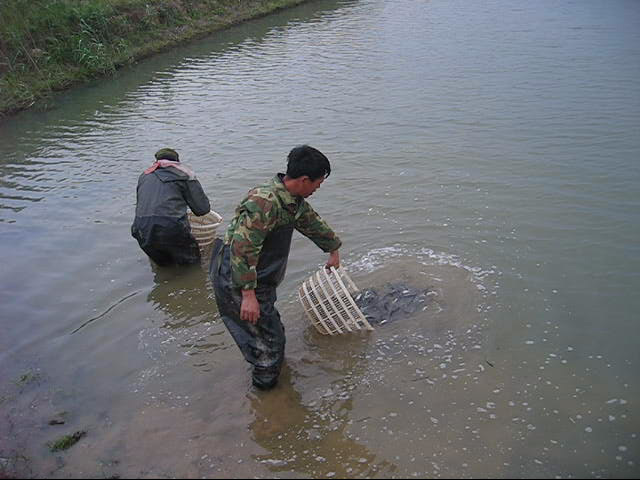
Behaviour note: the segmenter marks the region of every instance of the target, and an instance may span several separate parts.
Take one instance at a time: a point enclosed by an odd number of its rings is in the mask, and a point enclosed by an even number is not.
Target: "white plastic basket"
[[[216,237],[216,229],[222,222],[222,217],[216,212],[212,211],[202,216],[195,216],[190,210],[188,213],[188,218],[192,234],[196,240],[201,250],[210,246],[214,241]]]
[[[360,290],[341,267],[337,269],[333,267],[328,271],[323,267],[305,281],[299,289],[299,298],[307,316],[315,328],[323,335],[334,335],[363,330],[374,330],[365,317],[353,299],[352,295]]]

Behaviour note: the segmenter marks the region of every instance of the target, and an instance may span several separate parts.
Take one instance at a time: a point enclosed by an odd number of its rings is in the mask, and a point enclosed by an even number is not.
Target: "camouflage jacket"
[[[292,195],[286,188],[282,180],[284,174],[278,174],[269,183],[256,187],[250,191],[237,208],[225,236],[225,244],[230,245],[233,285],[245,290],[255,289],[257,285],[257,274],[256,270],[264,240],[270,232],[282,226],[293,224],[295,229],[310,239],[325,252],[332,252],[339,248],[342,242],[324,220],[318,215],[304,198]]]

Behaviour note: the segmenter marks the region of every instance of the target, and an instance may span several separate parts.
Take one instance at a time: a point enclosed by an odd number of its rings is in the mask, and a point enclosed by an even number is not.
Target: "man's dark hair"
[[[159,150],[158,150],[155,155],[156,160],[162,160],[162,159],[179,162],[179,156],[178,152],[173,149],[169,148],[163,148]]]
[[[287,168],[286,175],[291,178],[295,179],[305,175],[314,181],[322,177],[326,178],[330,175],[331,171],[330,163],[327,157],[318,150],[307,145],[302,145],[292,149],[288,155],[287,160]]]

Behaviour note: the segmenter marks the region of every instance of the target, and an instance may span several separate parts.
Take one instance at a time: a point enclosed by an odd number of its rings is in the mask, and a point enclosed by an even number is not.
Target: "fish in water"
[[[355,299],[356,303],[369,322],[368,323],[381,325],[398,319],[404,317],[408,317],[424,307],[430,301],[429,289],[418,289],[402,283],[388,283],[381,290],[371,289],[364,289]]]

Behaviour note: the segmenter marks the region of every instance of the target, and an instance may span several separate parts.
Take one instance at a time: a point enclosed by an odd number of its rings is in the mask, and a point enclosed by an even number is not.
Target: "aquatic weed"
[[[66,450],[78,442],[82,437],[86,435],[87,431],[78,431],[70,435],[65,435],[60,438],[56,441],[47,443],[47,446],[49,446],[51,452]]]
[[[30,370],[17,377],[19,378],[15,381],[16,385],[23,386],[24,386],[39,380],[40,378],[40,374],[31,370]]]

